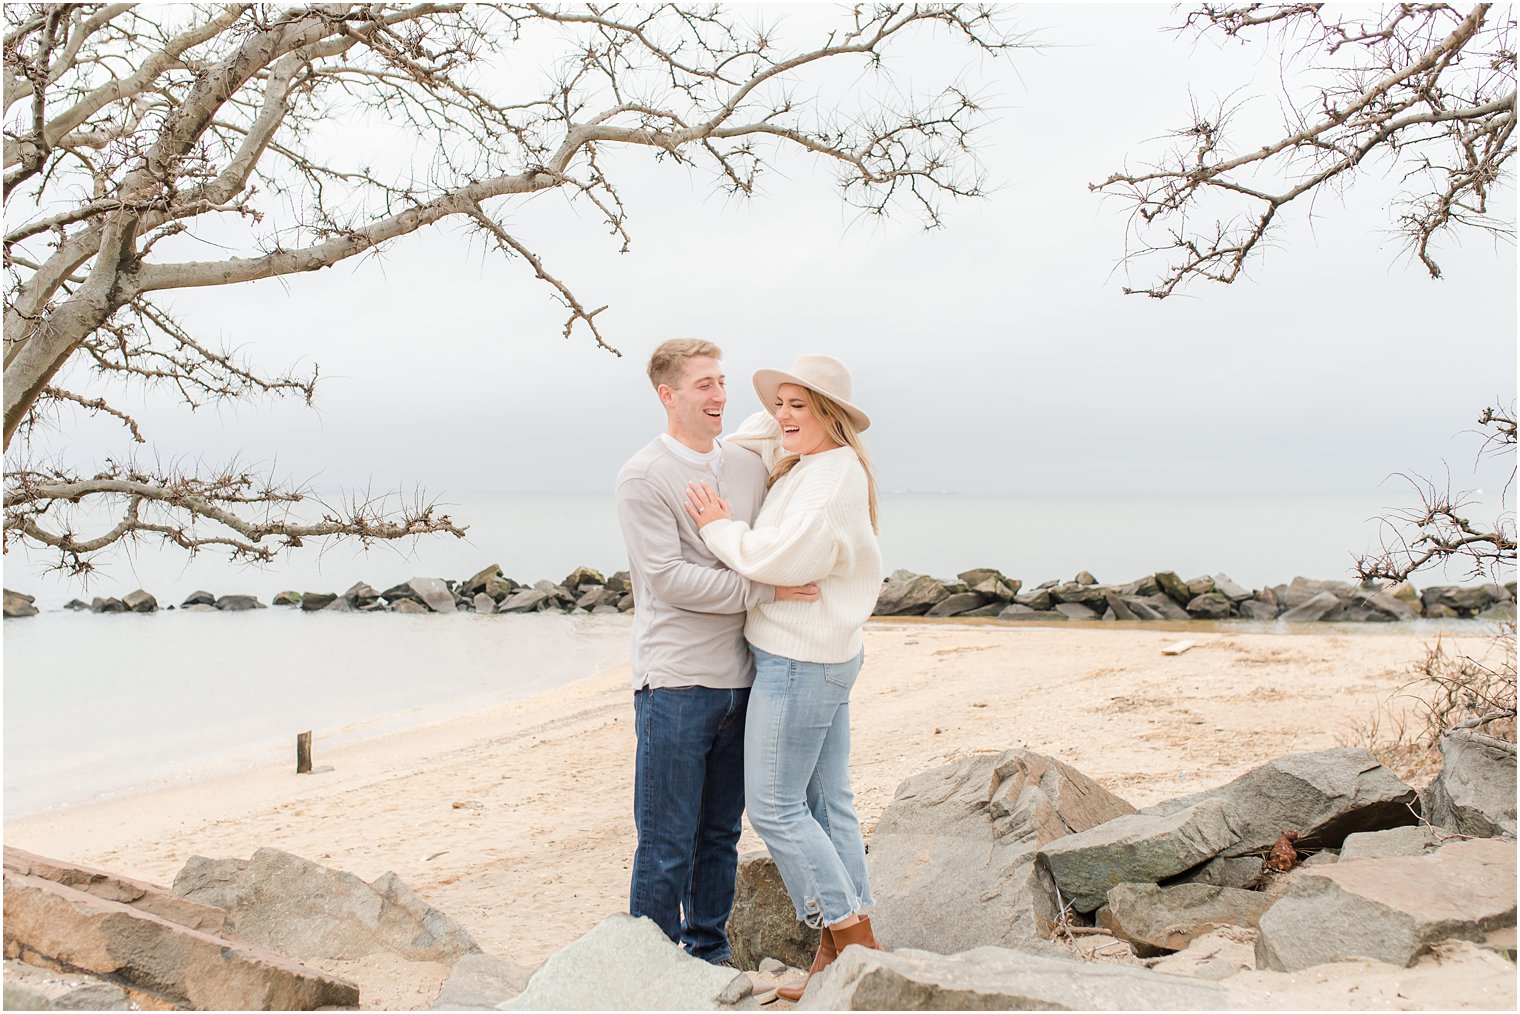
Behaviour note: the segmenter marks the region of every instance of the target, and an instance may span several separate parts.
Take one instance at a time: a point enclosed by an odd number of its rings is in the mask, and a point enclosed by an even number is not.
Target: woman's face
[[[841,446],[829,436],[822,421],[810,410],[803,387],[791,384],[781,384],[778,388],[775,416],[782,429],[782,446],[788,453],[811,454],[836,448]]]

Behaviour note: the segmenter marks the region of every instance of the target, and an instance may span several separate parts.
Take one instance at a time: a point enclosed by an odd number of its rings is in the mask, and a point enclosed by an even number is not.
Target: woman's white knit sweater
[[[781,586],[819,582],[820,598],[817,602],[773,601],[750,608],[744,634],[752,645],[771,654],[814,663],[839,663],[851,660],[863,649],[862,627],[873,611],[881,589],[881,560],[875,534],[871,529],[866,472],[854,450],[845,447],[801,457],[801,461],[770,490],[752,528],[734,519],[712,522],[701,529],[702,538],[713,554],[738,573],[754,581]],[[729,441],[758,451],[769,467],[781,456],[779,425],[764,411],[748,420]]]

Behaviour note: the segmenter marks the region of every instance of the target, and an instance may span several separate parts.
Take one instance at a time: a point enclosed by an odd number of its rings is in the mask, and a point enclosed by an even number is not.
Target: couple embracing
[[[632,457],[617,476],[617,503],[635,597],[632,663],[637,743],[634,808],[638,837],[631,878],[630,911],[649,918],[690,953],[713,963],[730,963],[725,926],[732,905],[743,810],[778,866],[799,920],[822,931],[810,976],[850,944],[877,947],[866,908],[872,904],[861,834],[849,781],[849,694],[862,665],[862,627],[874,608],[881,584],[874,474],[860,438],[870,418],[852,403],[851,376],[840,361],[823,355],[802,355],[789,371],[759,370],[753,380],[762,408],[727,439],[720,439],[727,396],[718,347],[687,338],[663,343],[650,359],[648,375],[667,413],[668,429]],[[787,999],[799,998],[807,980],[780,990]]]

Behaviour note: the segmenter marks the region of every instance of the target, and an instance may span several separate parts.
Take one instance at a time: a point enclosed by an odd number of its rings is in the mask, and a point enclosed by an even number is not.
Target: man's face
[[[711,441],[722,432],[722,418],[727,399],[725,378],[719,359],[707,356],[695,356],[686,360],[683,374],[677,388],[661,385],[659,394],[668,411],[671,435],[699,449],[710,447]]]

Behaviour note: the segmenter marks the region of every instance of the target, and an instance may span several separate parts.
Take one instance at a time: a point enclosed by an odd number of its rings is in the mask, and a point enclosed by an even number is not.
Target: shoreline
[[[432,727],[476,719],[564,687],[597,679],[615,668],[627,673],[627,660],[560,682],[529,689],[524,695],[520,688],[496,688],[464,695],[413,701],[394,709],[345,720],[329,728],[316,727],[314,745],[318,768],[352,748],[424,732]],[[276,775],[287,768],[291,743],[261,739],[210,756],[199,755],[189,764],[168,772],[162,763],[146,769],[131,784],[115,784],[58,801],[31,805],[13,817],[8,806],[5,825],[196,785],[252,777],[261,771]],[[1418,619],[1386,624],[1340,623],[1291,624],[1282,621],[1216,620],[1109,621],[1100,623],[1028,622],[1019,626],[1027,629],[1129,631],[1172,634],[1177,640],[1205,633],[1281,636],[1337,634],[1360,637],[1441,637],[1487,638],[1495,621],[1479,619]],[[897,616],[875,618],[872,623],[926,627],[959,626],[977,629],[1015,629],[993,617],[954,617]],[[620,623],[617,618],[607,617],[608,624]]]
[[[166,885],[192,855],[246,858],[262,846],[279,848],[371,880],[390,870],[471,932],[486,951],[532,965],[626,905],[627,868],[634,844],[631,804],[633,738],[627,662],[557,688],[481,712],[321,752],[315,761],[334,770],[300,777],[285,765],[5,821],[5,841],[23,849]],[[1149,624],[1076,624],[1046,627],[893,620],[868,623],[866,669],[852,702],[853,768],[858,809],[868,835],[904,777],[975,752],[1025,747],[1063,759],[1138,807],[1222,783],[1280,754],[1339,746],[1380,709],[1415,719],[1413,703],[1397,696],[1424,650],[1421,637],[1357,625],[1267,633],[1191,630],[1196,647],[1178,657],[1160,654],[1178,635]],[[1456,635],[1454,647],[1478,654],[1488,639]],[[742,850],[761,845],[746,824]]]

